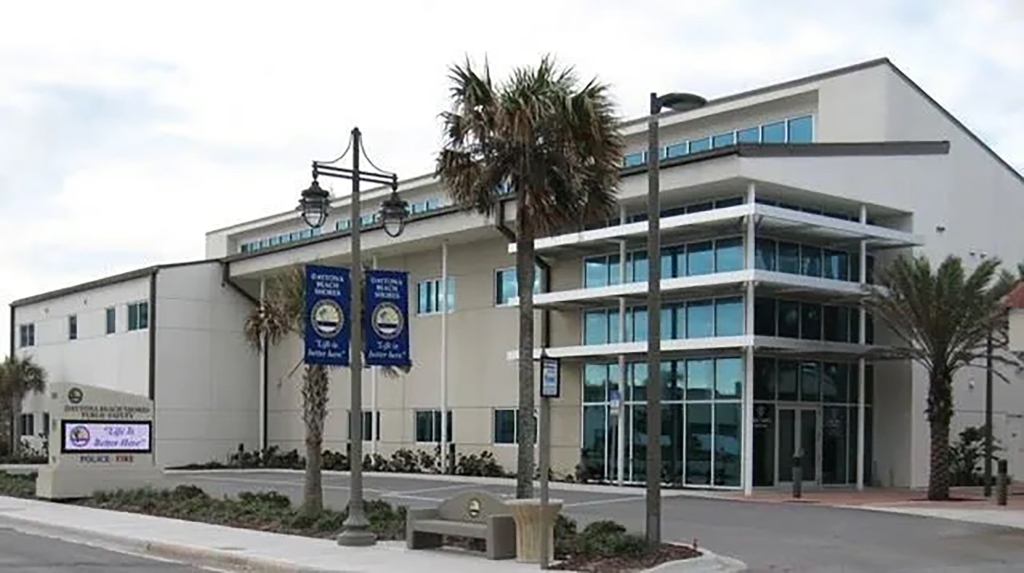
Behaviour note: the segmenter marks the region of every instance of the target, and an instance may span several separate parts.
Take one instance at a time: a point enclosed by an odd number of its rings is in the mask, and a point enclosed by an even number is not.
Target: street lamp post
[[[647,153],[648,191],[647,213],[648,223],[647,249],[649,270],[647,299],[648,341],[647,367],[648,372],[647,393],[646,512],[646,539],[649,546],[656,547],[661,544],[661,472],[662,465],[661,438],[661,325],[660,282],[661,278],[660,233],[660,174],[659,113],[666,108],[676,111],[686,111],[698,108],[706,104],[706,100],[700,96],[686,93],[668,93],[660,96],[652,92],[650,96],[650,113],[648,121],[648,149]]]
[[[351,169],[329,165],[341,159],[330,162],[313,162],[313,183],[302,194],[299,207],[307,224],[317,228],[325,223],[329,204],[329,194],[318,185],[317,176],[322,175],[351,180],[351,232],[350,236],[352,265],[351,272],[351,342],[350,363],[351,383],[350,406],[350,465],[351,477],[348,516],[343,525],[343,530],[336,540],[340,546],[368,546],[376,544],[376,537],[370,530],[365,514],[362,475],[362,436],[363,294],[364,290],[361,251],[360,183],[364,181],[391,186],[391,195],[382,203],[381,216],[384,229],[389,236],[396,237],[401,234],[408,211],[407,203],[397,195],[397,174],[383,172],[371,164],[378,171],[370,172],[359,169],[362,149],[361,131],[354,127],[351,133],[350,148],[353,152]]]

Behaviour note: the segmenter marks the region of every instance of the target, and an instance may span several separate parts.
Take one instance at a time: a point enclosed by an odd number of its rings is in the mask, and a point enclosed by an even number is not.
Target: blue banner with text
[[[408,273],[401,271],[373,269],[367,271],[365,284],[366,290],[366,338],[366,365],[385,366],[411,366],[410,347],[410,339],[408,329]]]
[[[349,268],[308,265],[305,269],[305,363],[310,364],[334,366],[348,366],[350,358],[350,326],[351,284]]]

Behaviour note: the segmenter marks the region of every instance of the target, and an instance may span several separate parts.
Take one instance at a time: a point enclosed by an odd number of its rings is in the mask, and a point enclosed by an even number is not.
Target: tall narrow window
[[[111,334],[115,333],[116,329],[116,307],[110,307],[106,309],[106,334]]]
[[[68,340],[76,340],[78,337],[78,330],[77,315],[69,315],[68,318]]]

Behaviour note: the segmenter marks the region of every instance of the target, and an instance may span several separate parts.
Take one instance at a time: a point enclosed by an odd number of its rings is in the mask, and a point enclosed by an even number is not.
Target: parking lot
[[[749,502],[725,499],[715,494],[681,490],[665,490],[662,512],[663,539],[688,542],[696,538],[701,546],[745,561],[753,572],[1018,572],[1024,560],[1024,530],[914,516],[806,504]],[[552,483],[551,498],[564,500],[564,513],[582,523],[612,518],[633,531],[642,533],[645,520],[644,489],[582,486]],[[449,477],[370,474],[363,477],[366,499],[379,499],[410,507],[432,506],[463,491],[477,488],[505,498],[514,496],[513,482],[460,483]],[[303,479],[302,472],[253,471],[168,472],[166,485],[194,484],[214,495],[234,495],[243,491],[277,491],[300,503]],[[344,508],[349,496],[349,476],[327,472],[324,476],[324,496],[327,507]]]

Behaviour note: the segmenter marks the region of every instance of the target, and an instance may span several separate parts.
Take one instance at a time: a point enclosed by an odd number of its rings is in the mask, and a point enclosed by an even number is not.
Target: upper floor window
[[[495,305],[508,305],[510,301],[518,296],[518,283],[516,270],[515,266],[496,270],[495,277]],[[541,292],[542,274],[540,267],[535,266],[534,273],[534,293]]]
[[[432,314],[439,314],[442,309],[442,302],[445,297],[447,300],[446,309],[448,313],[454,312],[455,304],[455,281],[454,277],[448,277],[447,284],[446,293],[442,296],[442,283],[441,279],[430,279],[421,281],[417,283],[417,314],[421,315]]]
[[[34,436],[34,413],[22,413],[19,422],[20,436]]]
[[[68,336],[69,340],[76,340],[78,337],[78,330],[77,315],[70,315],[68,318]]]
[[[28,347],[35,346],[35,327],[34,323],[28,323],[26,324],[19,325],[19,347]]]
[[[149,305],[148,301],[142,301],[128,304],[128,331],[144,329],[149,328]]]
[[[106,334],[113,334],[116,330],[116,307],[110,307],[106,309],[105,316],[106,328],[105,330]]]

